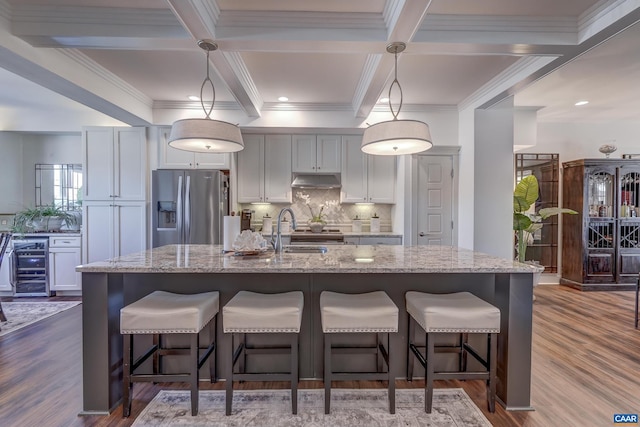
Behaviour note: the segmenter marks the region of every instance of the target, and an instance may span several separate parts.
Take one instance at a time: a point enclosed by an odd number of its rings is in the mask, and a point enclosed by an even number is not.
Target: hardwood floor
[[[486,412],[484,385],[478,381],[449,381],[436,383],[440,387],[463,387],[495,426],[613,426],[613,413],[640,413],[640,330],[633,329],[634,292],[582,292],[561,286],[538,286],[535,291],[537,299],[534,305],[532,403],[536,411],[508,412],[498,406],[495,415]],[[45,426],[49,427],[88,426],[129,426],[160,388],[185,388],[181,385],[163,384],[136,384],[131,419],[122,419],[121,407],[108,417],[76,416],[81,408],[81,307],[75,307],[46,320],[0,338],[0,425],[4,427]],[[266,387],[288,388],[288,383],[264,384],[244,383],[241,388]],[[341,383],[342,387],[385,387],[375,382]],[[398,388],[423,387],[423,381],[398,381]],[[321,381],[303,381],[300,388],[321,388]],[[224,383],[213,384],[203,383],[201,389],[223,389]]]

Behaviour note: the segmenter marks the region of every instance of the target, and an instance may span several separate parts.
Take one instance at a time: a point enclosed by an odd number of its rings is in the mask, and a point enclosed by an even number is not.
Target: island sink
[[[284,247],[284,252],[287,253],[327,253],[327,246],[311,245],[291,245]]]

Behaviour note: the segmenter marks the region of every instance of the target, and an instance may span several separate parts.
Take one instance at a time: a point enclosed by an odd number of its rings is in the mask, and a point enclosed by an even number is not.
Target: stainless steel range
[[[344,235],[339,229],[326,229],[319,233],[314,233],[309,230],[297,230],[291,233],[291,245],[307,245],[311,244],[326,245],[331,245],[344,244]]]

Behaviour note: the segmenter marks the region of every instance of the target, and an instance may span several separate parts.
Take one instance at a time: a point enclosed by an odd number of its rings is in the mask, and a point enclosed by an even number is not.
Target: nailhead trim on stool
[[[395,414],[395,375],[391,368],[389,338],[389,333],[398,333],[398,308],[385,292],[381,291],[359,294],[346,294],[327,291],[323,291],[320,296],[320,305],[322,325],[324,336],[324,375],[325,397],[325,413],[330,414],[331,386],[331,380],[388,380],[389,412]],[[333,352],[342,354],[363,353],[375,354],[378,361],[377,372],[333,372],[331,360]],[[376,345],[367,347],[339,346],[332,346],[332,335],[342,333],[350,334],[357,333],[376,333]],[[387,364],[387,373],[382,372],[382,360]],[[384,346],[382,336],[386,334],[386,347]]]
[[[124,361],[123,376],[123,417],[128,417],[130,413],[133,382],[189,382],[191,386],[191,413],[194,417],[198,411],[198,394],[199,370],[210,356],[214,355],[210,362],[210,382],[216,382],[215,357],[217,343],[216,316],[219,310],[219,292],[211,292],[195,294],[178,294],[161,291],[156,291],[122,308],[120,312],[121,333],[123,337],[123,357]],[[160,355],[188,355],[190,359],[190,372],[179,374],[162,374]],[[189,334],[191,347],[163,349],[161,336],[165,334]],[[149,334],[154,336],[153,344],[144,354],[134,361],[133,336],[139,334]],[[208,324],[211,344],[205,350],[204,354],[200,357],[199,333]],[[153,357],[153,374],[135,374],[135,370],[152,355]]]
[[[462,292],[446,294],[433,294],[411,291],[405,295],[408,318],[408,343],[407,380],[412,381],[414,355],[425,369],[425,412],[432,413],[433,381],[437,379],[487,379],[487,396],[490,413],[495,411],[497,348],[497,335],[500,331],[500,311],[496,307],[468,292]],[[437,335],[447,333],[461,333],[460,346],[454,347],[460,356],[460,368],[458,372],[434,371],[434,356],[436,352],[453,349],[451,347],[435,346],[434,342]],[[467,336],[470,332],[487,334],[488,354],[485,361],[467,342]],[[466,371],[466,357],[470,353],[487,371]],[[414,343],[415,329],[416,322],[425,332],[426,346],[419,346]],[[419,348],[426,348],[424,356]]]
[[[300,330],[304,305],[304,294],[299,291],[271,294],[265,294],[246,291],[239,291],[223,308],[223,332],[231,334],[231,349],[227,355],[226,390],[226,415],[231,415],[232,411],[233,387],[233,380],[266,381],[275,381],[279,380],[290,381],[291,387],[292,413],[297,415],[298,361],[298,338]],[[247,354],[275,354],[273,353],[290,354],[291,362],[290,373],[245,373],[245,358]],[[246,342],[246,334],[266,334],[287,334],[291,343],[287,346],[248,346]],[[241,342],[236,349],[234,342],[234,334],[242,334]],[[234,373],[234,367],[239,360],[241,373]]]

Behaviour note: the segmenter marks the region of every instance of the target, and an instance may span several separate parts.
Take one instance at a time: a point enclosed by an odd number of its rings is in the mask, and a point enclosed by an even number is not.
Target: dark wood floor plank
[[[461,387],[470,395],[494,426],[518,426],[543,427],[565,425],[612,425],[613,413],[640,413],[640,331],[633,328],[633,292],[581,292],[567,287],[541,286],[535,289],[532,367],[532,402],[535,412],[508,412],[498,406],[495,414],[489,414],[486,409],[484,384],[480,381],[439,381],[437,387]],[[135,418],[161,388],[186,389],[186,385],[166,384],[136,384],[131,419],[122,419],[121,407],[108,417],[77,416],[81,409],[81,307],[75,307],[42,322],[30,326],[0,339],[0,425],[8,427],[36,426],[129,427]],[[288,388],[288,383],[251,383],[238,384],[238,389],[267,388]],[[344,382],[339,385],[346,388],[386,387],[380,382]],[[398,388],[423,388],[424,382],[417,380],[412,383],[398,381]],[[300,388],[322,388],[322,381],[303,381]],[[203,382],[202,389],[223,389],[224,382],[212,385]]]

